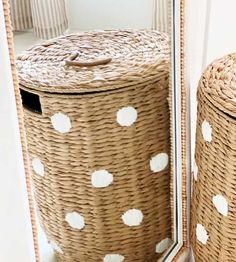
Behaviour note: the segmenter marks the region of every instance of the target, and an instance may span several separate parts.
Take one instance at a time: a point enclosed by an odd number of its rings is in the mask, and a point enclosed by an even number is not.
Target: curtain
[[[168,0],[153,0],[153,15],[152,28],[159,31],[169,33],[170,29],[170,1]]]
[[[10,0],[11,11],[11,15],[13,30],[17,31],[21,31],[33,28],[35,33],[36,37],[43,39],[47,39],[55,37],[62,34],[67,30],[68,26],[68,22],[66,14],[65,1],[63,0]]]

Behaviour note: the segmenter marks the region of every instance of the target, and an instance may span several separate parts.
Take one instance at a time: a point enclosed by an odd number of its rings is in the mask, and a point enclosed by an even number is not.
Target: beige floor
[[[40,42],[41,40],[36,39],[34,36],[33,31],[27,31],[23,32],[15,32],[14,35],[14,43],[15,53],[18,54],[20,53],[29,47],[35,44]]]

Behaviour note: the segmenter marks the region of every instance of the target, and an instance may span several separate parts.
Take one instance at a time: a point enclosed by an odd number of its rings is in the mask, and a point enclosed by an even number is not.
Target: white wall
[[[66,0],[66,4],[69,22],[69,28],[73,30],[77,29],[78,30],[107,29],[122,28],[151,28],[152,22],[152,6],[153,0]]]
[[[193,165],[195,146],[195,135],[196,125],[197,103],[196,92],[197,90],[198,82],[201,76],[204,67],[203,65],[205,60],[204,56],[205,52],[205,44],[206,40],[205,38],[206,30],[206,26],[208,19],[208,4],[210,0],[187,0],[186,17],[187,28],[186,33],[186,43],[187,71],[188,83],[190,90],[190,102],[189,106],[191,110],[191,143],[192,165]]]
[[[210,17],[209,30],[207,51],[206,64],[212,63],[212,61],[225,55],[236,51],[236,0],[211,0]]]

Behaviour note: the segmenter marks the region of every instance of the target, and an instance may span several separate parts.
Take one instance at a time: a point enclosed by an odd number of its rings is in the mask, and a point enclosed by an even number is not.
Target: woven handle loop
[[[69,66],[87,67],[92,66],[103,65],[107,64],[112,61],[112,58],[105,58],[97,60],[89,61],[88,62],[82,61],[84,62],[78,61],[72,61],[75,60],[78,56],[80,54],[76,53],[71,54],[65,61],[65,64]]]

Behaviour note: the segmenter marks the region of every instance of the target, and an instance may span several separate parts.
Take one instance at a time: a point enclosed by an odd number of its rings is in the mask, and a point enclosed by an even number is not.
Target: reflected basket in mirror
[[[198,92],[198,113],[196,139],[196,144],[194,178],[191,214],[191,240],[196,262],[201,261],[236,261],[236,221],[235,217],[236,189],[236,181],[235,177],[236,171],[236,79],[236,54],[231,54],[212,63],[207,69],[200,80]]]
[[[140,30],[115,30],[80,33],[61,37],[30,48],[17,58],[17,63],[24,111],[29,153],[36,200],[40,221],[49,241],[53,244],[59,261],[69,262],[84,261],[156,261],[170,244],[171,230],[170,192],[169,158],[170,148],[168,96],[169,52],[169,44],[167,36],[156,31]]]

